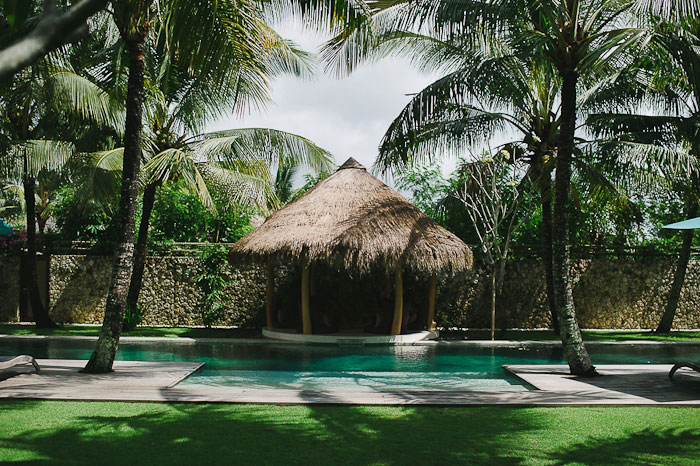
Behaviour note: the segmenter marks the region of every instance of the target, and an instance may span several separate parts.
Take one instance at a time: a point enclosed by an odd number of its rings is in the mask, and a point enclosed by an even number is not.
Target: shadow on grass
[[[475,408],[295,406],[30,402],[0,402],[0,461],[13,461],[17,464],[149,464],[379,464],[396,465],[419,464],[523,464],[541,463],[628,464],[643,462],[674,464],[698,457],[698,429],[634,428],[634,421],[602,438],[587,434],[587,411],[542,409]],[[566,417],[586,433],[567,437],[570,426],[565,421]],[[597,423],[606,422],[598,415]]]
[[[647,428],[637,432],[627,433],[621,438],[589,438],[585,442],[574,444],[563,450],[552,455],[558,464],[564,465],[575,463],[582,463],[590,465],[677,464],[698,464],[699,456],[700,429],[677,429],[671,428],[656,430]]]
[[[49,409],[61,404],[70,411],[51,427],[32,430],[16,435],[6,431],[0,437],[0,460],[11,460],[26,464],[49,462],[59,464],[140,464],[150,462],[178,464],[187,463],[218,464],[425,464],[465,462],[521,464],[524,459],[501,448],[512,434],[537,428],[535,420],[491,409],[474,409],[475,419],[441,408],[375,408],[365,407],[225,405],[155,405],[71,403],[52,403]],[[23,410],[22,402],[11,402],[12,406]],[[103,407],[112,408],[113,412],[105,413]],[[85,411],[98,411],[87,417]]]

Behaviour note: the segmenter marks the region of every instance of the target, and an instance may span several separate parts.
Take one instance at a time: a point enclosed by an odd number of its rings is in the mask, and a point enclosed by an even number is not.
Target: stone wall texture
[[[573,293],[579,325],[583,328],[618,328],[623,329],[656,328],[662,316],[673,277],[675,261],[664,258],[656,258],[642,261],[598,259],[573,261],[572,266]],[[544,272],[541,261],[519,261],[508,264],[504,283],[503,294],[497,306],[497,326],[501,326],[504,319],[507,327],[530,328],[550,327]],[[440,292],[437,313],[438,319],[448,326],[485,328],[490,326],[489,303],[487,293],[487,270],[480,269],[450,282],[443,282]],[[674,321],[674,328],[683,329],[700,328],[700,261],[690,261],[685,282]]]
[[[574,297],[580,325],[584,328],[654,328],[660,320],[671,284],[675,261],[664,258],[654,258],[642,261],[608,260],[599,259],[575,261],[572,270]],[[182,326],[201,325],[203,295],[195,279],[202,272],[200,259],[193,257],[149,257],[146,264],[144,284],[139,303],[144,311],[143,325]],[[65,323],[101,323],[111,271],[111,258],[98,256],[53,255],[50,264],[50,289],[51,315],[55,321]],[[550,326],[546,299],[544,276],[541,262],[533,260],[510,263],[507,269],[503,294],[498,304],[498,327],[505,321],[506,327],[539,328]],[[486,281],[488,272],[482,268],[439,282],[436,319],[439,325],[462,327],[489,327],[490,320]],[[225,273],[229,282],[226,294],[228,298],[223,314],[214,324],[259,326],[264,325],[265,287],[265,270],[249,263],[238,267],[228,267]],[[700,328],[700,261],[691,261],[674,323],[675,328]],[[3,273],[0,278],[0,321],[16,321],[18,316],[19,274],[19,261],[12,258],[0,258]],[[287,272],[280,270],[276,279],[278,285],[287,279]]]
[[[193,257],[148,257],[145,266],[143,286],[138,302],[143,311],[142,324],[158,326],[185,326],[202,325],[200,311],[204,296],[195,279],[202,271],[200,259]],[[51,277],[50,288],[51,316],[56,322],[69,323],[101,323],[111,274],[112,258],[99,256],[55,255],[51,259],[50,273]],[[229,283],[226,289],[227,301],[223,315],[213,325],[238,325],[254,323],[264,311],[265,299],[265,270],[258,267],[249,265],[238,269],[229,266],[225,272]]]

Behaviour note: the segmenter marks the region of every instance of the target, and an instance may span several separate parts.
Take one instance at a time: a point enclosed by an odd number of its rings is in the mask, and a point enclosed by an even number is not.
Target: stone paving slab
[[[625,405],[700,406],[700,378],[687,371],[679,370],[673,383],[666,377],[671,365],[647,365],[599,366],[602,377],[586,379],[569,376],[567,366],[507,366],[507,369],[537,389],[526,391],[354,391],[318,391],[275,389],[257,389],[195,385],[174,385],[180,380],[198,369],[202,363],[134,362],[116,361],[114,373],[100,375],[82,374],[77,371],[84,366],[85,361],[69,360],[39,360],[43,371],[39,374],[30,373],[29,367],[20,374],[0,382],[0,398],[20,398],[64,400],[255,403],[290,404],[417,405],[459,405],[463,406],[492,405],[524,406]]]
[[[700,375],[690,370],[679,370],[671,381],[668,376],[672,364],[636,364],[634,365],[597,365],[600,376],[591,378],[570,375],[567,365],[508,365],[503,367],[519,378],[541,391],[554,392],[562,394],[571,393],[599,393],[611,399],[634,400],[642,404],[661,404],[678,403],[700,405]]]
[[[109,391],[124,389],[165,389],[173,386],[203,366],[202,362],[160,362],[114,361],[114,372],[107,374],[86,374],[79,372],[86,364],[87,360],[45,359],[37,359],[41,370],[37,375],[30,365],[16,366],[12,369],[0,372],[0,397],[7,397],[7,393],[20,392],[38,392],[53,391],[57,393],[79,393],[93,389]]]

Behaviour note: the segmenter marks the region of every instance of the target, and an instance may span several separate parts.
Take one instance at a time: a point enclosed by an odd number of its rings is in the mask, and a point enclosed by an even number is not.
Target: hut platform
[[[292,329],[275,329],[263,328],[262,333],[264,337],[277,340],[307,343],[320,343],[341,345],[345,344],[350,345],[381,344],[412,344],[420,341],[436,339],[439,335],[438,330],[428,331],[419,331],[408,334],[392,335],[381,335],[366,333],[359,331],[344,331],[336,333],[326,334],[306,334],[298,333]]]

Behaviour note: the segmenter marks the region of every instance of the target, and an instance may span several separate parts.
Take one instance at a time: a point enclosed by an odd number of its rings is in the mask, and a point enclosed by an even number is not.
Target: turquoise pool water
[[[147,361],[205,361],[205,368],[180,383],[224,386],[320,390],[331,389],[356,390],[481,390],[528,390],[525,385],[502,369],[502,364],[556,364],[564,362],[561,349],[553,346],[533,345],[512,348],[448,344],[404,346],[383,346],[347,347],[264,342],[259,343],[124,342],[120,346],[116,359]],[[587,346],[595,364],[647,363],[671,363],[683,359],[700,360],[700,345],[607,345],[594,344]],[[13,340],[0,340],[0,357],[26,353],[38,358],[88,359],[94,346],[94,341],[78,340]]]

